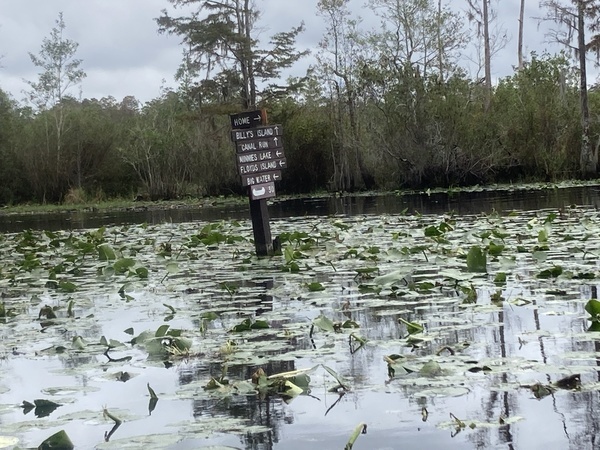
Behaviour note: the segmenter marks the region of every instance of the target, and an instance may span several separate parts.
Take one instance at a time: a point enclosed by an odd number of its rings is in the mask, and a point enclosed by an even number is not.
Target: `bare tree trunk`
[[[437,53],[438,53],[439,79],[440,83],[444,83],[444,61],[443,63],[444,55],[443,46],[441,34],[442,8],[442,0],[438,0],[437,30],[437,46],[438,44]]]
[[[491,68],[491,52],[490,45],[489,22],[489,12],[488,10],[489,0],[483,0],[483,17],[484,39],[484,54],[485,76],[486,100],[485,106],[486,110],[489,108],[491,100],[492,89]]]
[[[580,167],[581,173],[584,178],[592,177],[596,174],[597,156],[592,148],[590,137],[590,121],[588,99],[586,61],[585,24],[585,6],[583,0],[579,0],[577,4],[578,20],[578,49],[580,69],[580,89],[581,111],[582,137],[580,160]]]
[[[252,53],[252,38],[251,33],[253,25],[251,19],[251,12],[249,6],[250,0],[245,0],[244,5],[245,34],[247,49],[247,53],[246,55],[247,61],[249,96],[249,103],[248,108],[256,108],[256,85],[254,73],[254,61]]]
[[[337,191],[346,191],[365,188],[361,169],[363,165],[360,143],[360,134],[358,128],[356,94],[350,68],[347,61],[348,51],[344,41],[349,37],[343,33],[345,21],[343,11],[345,7],[345,1],[343,5],[320,5],[325,7],[324,11],[330,21],[331,29],[333,65],[331,69],[334,75],[343,81],[334,80],[336,112],[336,140],[338,145],[336,158],[334,153],[334,186]],[[347,116],[349,124],[345,121]]]
[[[253,87],[252,79],[251,46],[251,29],[249,4],[249,0],[244,0],[244,5],[243,9],[236,5],[236,11],[237,29],[240,36],[243,36],[243,40],[239,45],[239,49],[241,56],[239,59],[242,76],[242,109],[245,110],[255,106],[255,92],[254,99],[252,95]]]
[[[518,36],[518,70],[522,69],[524,65],[523,54],[523,32],[524,14],[525,0],[521,0],[520,5],[519,25]]]

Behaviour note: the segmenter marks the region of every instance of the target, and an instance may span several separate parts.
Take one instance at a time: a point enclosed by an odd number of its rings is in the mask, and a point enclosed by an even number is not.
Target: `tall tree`
[[[572,52],[578,64],[580,79],[579,85],[582,135],[581,133],[580,172],[583,177],[593,177],[597,174],[598,154],[598,146],[593,146],[591,142],[590,129],[590,116],[588,100],[587,75],[587,53],[591,51],[595,52],[597,57],[600,55],[600,35],[593,34],[591,40],[586,40],[586,31],[597,32],[600,28],[600,2],[596,0],[543,0],[540,5],[547,9],[548,13],[545,19],[563,25],[563,29],[555,29],[550,32],[549,36],[552,41],[562,44]]]
[[[139,116],[134,118],[128,131],[124,137],[122,145],[119,149],[122,159],[134,170],[143,186],[147,195],[153,200],[178,198],[185,191],[185,184],[189,179],[189,173],[192,168],[190,162],[191,149],[186,144],[189,131],[186,122],[178,119],[177,115],[182,111],[182,104],[176,94],[172,92],[165,92],[162,97],[146,104]]]
[[[326,32],[320,43],[320,51],[317,57],[319,74],[330,98],[331,116],[335,134],[335,141],[331,152],[334,170],[332,182],[332,186],[335,190],[344,191],[364,188],[364,183],[361,153],[361,136],[358,120],[358,110],[359,68],[365,62],[360,60],[360,44],[357,20],[352,19],[348,6],[349,0],[320,0],[317,6],[318,14],[324,18],[326,25]]]
[[[518,29],[518,68],[519,70],[523,69],[524,64],[523,51],[523,36],[524,20],[525,0],[520,0],[519,24]]]
[[[484,74],[485,96],[485,107],[489,109],[492,95],[492,77],[491,72],[492,57],[507,44],[507,39],[505,30],[500,27],[496,27],[497,23],[497,13],[491,4],[491,0],[467,0],[469,8],[468,13],[469,21],[474,22],[477,26],[476,36],[479,38],[478,42],[479,48],[483,47],[483,62]]]
[[[64,157],[63,153],[64,135],[67,129],[67,122],[68,108],[64,102],[70,90],[81,82],[86,75],[81,68],[82,61],[75,56],[79,44],[63,36],[66,26],[61,11],[49,37],[44,38],[38,54],[29,53],[32,63],[42,70],[38,75],[38,81],[27,81],[31,89],[28,93],[30,99],[37,111],[46,117],[46,136],[44,161],[48,166],[46,170],[50,183],[60,190],[59,186],[62,182]]]
[[[464,47],[465,43],[465,34],[462,28],[461,19],[459,15],[444,5],[442,0],[438,0],[437,4],[432,0],[369,0],[368,4],[381,20],[381,31],[372,33],[373,40],[377,42],[378,50],[395,67],[400,70],[409,67],[419,73],[422,78],[426,78],[437,70],[436,76],[441,80],[448,78],[456,69],[455,61],[457,57],[456,51]]]
[[[23,172],[18,166],[15,156],[15,138],[20,135],[19,130],[21,125],[15,102],[11,99],[7,93],[0,89],[0,205],[9,204],[23,199],[22,195],[23,193],[20,185],[23,177]]]
[[[435,130],[442,130],[444,126],[440,116],[431,115],[432,96],[438,95],[453,78],[461,75],[456,63],[460,49],[466,46],[467,38],[461,17],[439,0],[370,0],[369,4],[382,22],[378,30],[370,33],[370,41],[375,58],[367,67],[373,81],[369,85],[376,85],[378,90],[371,89],[370,105],[376,105],[377,110],[372,113],[380,115],[372,126],[371,139],[376,139],[371,146],[383,153],[380,159],[388,159],[392,166],[396,167],[396,177],[404,179],[411,177],[426,178],[426,172],[431,168],[433,157],[441,152],[433,144],[437,139]]]
[[[286,32],[280,32],[273,35],[267,48],[260,48],[256,26],[260,13],[251,0],[169,0],[175,7],[186,6],[195,6],[197,10],[187,17],[171,17],[165,9],[157,20],[159,32],[180,35],[186,48],[185,60],[186,76],[203,73],[202,86],[212,88],[213,96],[221,94],[224,101],[238,103],[245,109],[255,107],[259,101],[278,95],[286,95],[297,86],[279,86],[274,81],[279,79],[283,70],[290,67],[309,52],[295,50],[296,37],[305,29],[302,24]],[[261,89],[258,83],[271,83]],[[194,70],[190,72],[190,65],[195,66]]]

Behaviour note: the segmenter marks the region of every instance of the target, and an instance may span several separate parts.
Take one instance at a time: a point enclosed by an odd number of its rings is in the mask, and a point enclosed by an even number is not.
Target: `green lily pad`
[[[73,444],[65,431],[61,430],[46,439],[39,445],[38,450],[72,450],[75,448]]]
[[[106,243],[102,243],[104,244],[100,244],[97,248],[100,261],[111,261],[116,260],[116,254],[112,247],[108,244]]]
[[[312,323],[313,323],[313,325],[324,331],[329,332],[334,332],[335,330],[334,322],[330,319],[323,315],[320,315],[314,319]]]
[[[485,252],[478,246],[472,246],[467,255],[467,268],[469,272],[487,273],[487,260]]]

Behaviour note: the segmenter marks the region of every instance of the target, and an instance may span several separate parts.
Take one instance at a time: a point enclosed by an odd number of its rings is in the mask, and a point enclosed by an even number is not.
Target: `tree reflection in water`
[[[206,398],[193,400],[193,417],[213,417],[235,418],[245,420],[248,425],[269,427],[270,431],[261,433],[247,433],[239,437],[247,450],[271,450],[280,439],[281,427],[285,424],[291,424],[295,421],[292,412],[285,408],[284,400],[279,397],[267,395],[263,398],[259,395],[232,395],[222,398]],[[246,366],[233,366],[228,368],[228,377],[232,380],[244,380],[249,379],[258,367]],[[295,370],[294,361],[276,361],[261,366],[267,374],[286,372]],[[220,367],[215,366],[214,371],[220,373]]]

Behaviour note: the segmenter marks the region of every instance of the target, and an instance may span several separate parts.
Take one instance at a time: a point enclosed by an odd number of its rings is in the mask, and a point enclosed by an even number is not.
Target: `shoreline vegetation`
[[[478,75],[473,78],[464,50],[475,42],[477,51],[503,42],[489,35],[473,41],[472,20],[484,26],[495,13],[493,5],[485,14],[473,5],[463,13],[433,2],[407,2],[400,17],[396,2],[376,1],[381,30],[363,29],[346,1],[318,3],[315,13],[327,23],[314,63],[304,75],[282,79],[282,74],[310,54],[297,46],[297,39],[305,30],[303,24],[274,34],[268,42],[260,42],[261,28],[252,26],[262,10],[257,5],[241,7],[236,1],[210,2],[215,15],[172,17],[165,11],[156,20],[159,33],[181,36],[185,51],[176,75],[178,87],[161,89],[158,97],[144,103],[132,96],[89,98],[74,95],[87,75],[77,53],[78,43],[69,38],[62,12],[37,54],[28,54],[39,71],[35,80],[29,80],[28,100],[19,102],[0,87],[0,205],[94,203],[115,198],[141,198],[154,201],[244,194],[243,168],[237,160],[231,133],[233,116],[260,109],[261,123],[280,126],[283,140],[275,145],[285,150],[285,172],[277,188],[278,194],[295,195],[317,192],[397,192],[401,189],[428,189],[516,182],[555,182],[572,179],[590,180],[598,177],[600,89],[586,75],[586,53],[598,47],[595,36],[586,44],[584,31],[600,24],[600,8],[584,13],[573,4],[567,9],[569,17],[579,17],[578,30],[555,15],[554,1],[544,2],[548,20],[573,31],[568,35],[578,39],[561,52],[521,55],[513,74],[492,81],[492,54],[481,55]],[[422,36],[417,39],[404,39],[397,36]],[[191,0],[197,6],[207,3]]]
[[[227,205],[239,205],[248,202],[247,196],[233,194],[228,196],[214,196],[197,198],[190,196],[180,200],[160,200],[156,201],[119,198],[99,201],[86,201],[40,204],[29,203],[0,207],[0,216],[12,215],[66,213],[81,212],[116,211],[155,210],[201,208],[208,208]],[[395,195],[399,196],[410,195],[424,195],[441,194],[456,195],[462,193],[470,193],[484,191],[528,191],[600,186],[600,179],[594,180],[571,180],[554,183],[530,183],[478,185],[462,187],[440,188],[421,190],[368,191],[354,192],[316,192],[311,194],[279,195],[268,203],[277,203],[292,199],[324,198],[331,197],[349,197]]]

